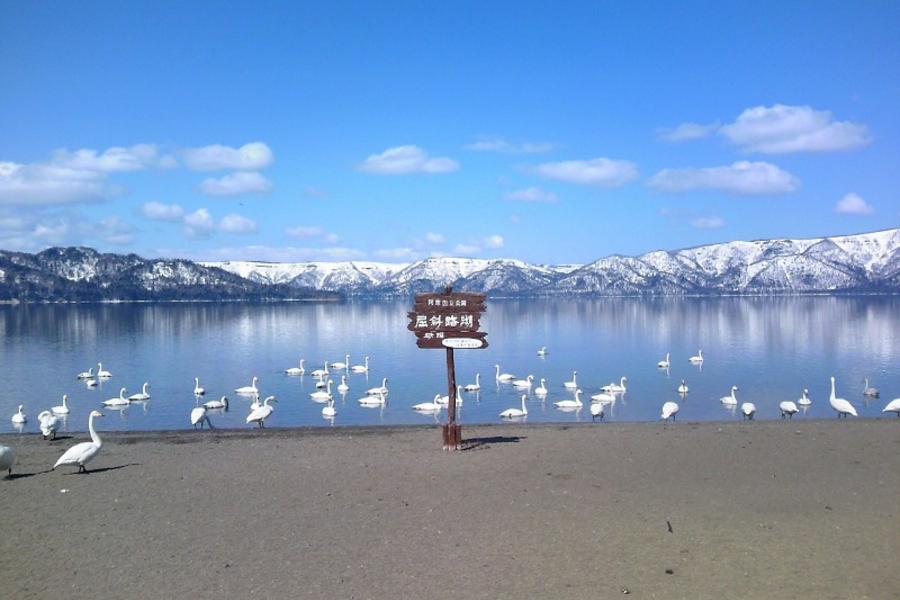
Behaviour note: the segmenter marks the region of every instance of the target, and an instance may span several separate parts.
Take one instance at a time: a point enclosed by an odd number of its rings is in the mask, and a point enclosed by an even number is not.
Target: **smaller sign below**
[[[485,343],[482,339],[472,338],[446,338],[442,340],[442,345],[447,348],[462,349],[478,349],[485,345]]]

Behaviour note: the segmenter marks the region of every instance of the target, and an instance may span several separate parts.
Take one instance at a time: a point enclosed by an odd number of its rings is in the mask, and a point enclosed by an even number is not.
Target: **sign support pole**
[[[457,390],[455,372],[454,350],[451,348],[446,348],[448,385],[449,386],[448,395],[448,423],[444,428],[444,447],[448,450],[458,450],[461,442],[461,428],[456,422],[456,414],[457,400],[456,396]]]

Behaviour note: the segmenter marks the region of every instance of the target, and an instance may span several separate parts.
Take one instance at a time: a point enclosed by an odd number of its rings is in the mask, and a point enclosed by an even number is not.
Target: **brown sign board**
[[[409,321],[408,330],[416,332],[423,331],[478,331],[480,324],[480,313],[462,312],[433,313],[428,312],[408,312]]]
[[[473,311],[484,312],[486,298],[485,294],[467,293],[424,293],[416,295],[415,300],[414,310],[421,311],[447,307],[454,308],[460,308],[469,311]]]

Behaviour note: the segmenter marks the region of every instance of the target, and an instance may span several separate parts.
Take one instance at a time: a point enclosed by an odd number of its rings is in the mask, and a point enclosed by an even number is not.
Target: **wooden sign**
[[[435,333],[429,332],[427,333],[417,334],[417,347],[424,349],[460,348],[473,349],[482,349],[488,347],[488,342],[484,339],[488,333],[484,332],[461,333],[441,332]],[[444,343],[449,340],[457,340],[452,344],[466,344],[458,340],[470,340],[480,343],[477,345],[466,346],[460,345],[453,345],[449,346]]]
[[[438,313],[413,311],[408,313],[409,322],[408,329],[415,332],[455,332],[478,331],[480,324],[480,313],[466,312],[444,312]]]

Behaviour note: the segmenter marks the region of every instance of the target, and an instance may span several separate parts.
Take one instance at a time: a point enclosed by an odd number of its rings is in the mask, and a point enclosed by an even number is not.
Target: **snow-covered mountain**
[[[816,293],[900,293],[900,228],[871,233],[810,239],[784,239],[730,242],[672,251],[654,251],[636,257],[610,256],[585,265],[537,265],[510,259],[433,258],[401,264],[356,261],[344,262],[284,263],[241,261],[198,263],[184,260],[144,259],[135,255],[103,254],[89,248],[52,248],[36,254],[0,251],[0,300],[16,299],[25,301],[139,299],[270,299],[347,296],[405,297],[417,292],[438,290],[451,283],[456,290],[485,292],[493,297],[583,295],[629,296]]]

